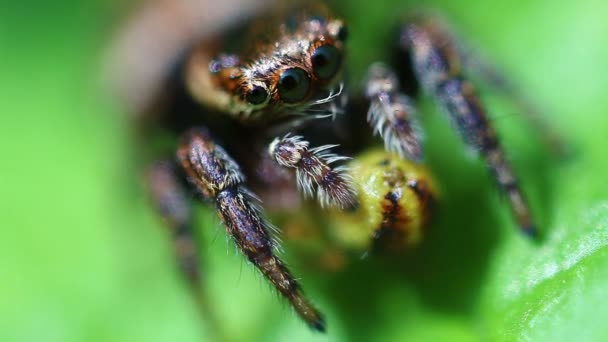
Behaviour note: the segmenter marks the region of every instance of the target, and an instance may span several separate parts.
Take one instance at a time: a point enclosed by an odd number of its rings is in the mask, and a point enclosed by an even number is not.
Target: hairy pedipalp
[[[356,191],[354,189],[352,177],[345,166],[333,167],[331,164],[341,161],[349,160],[350,158],[334,154],[328,151],[338,145],[325,145],[310,149],[309,143],[300,136],[292,136],[288,134],[282,138],[277,138],[269,145],[269,153],[280,166],[296,169],[297,183],[300,190],[306,197],[313,197],[316,191],[318,201],[322,207],[337,206],[343,209],[353,208],[357,205]]]

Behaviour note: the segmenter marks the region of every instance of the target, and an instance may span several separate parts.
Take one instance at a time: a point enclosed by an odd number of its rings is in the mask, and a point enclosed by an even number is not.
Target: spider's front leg
[[[458,49],[455,42],[451,38],[432,18],[418,17],[405,24],[401,30],[400,47],[409,54],[414,73],[418,81],[426,92],[434,96],[441,107],[449,116],[460,132],[466,143],[483,156],[489,169],[494,176],[499,186],[507,195],[513,215],[524,233],[531,236],[536,235],[536,230],[529,207],[508,161],[494,129],[488,119],[485,110],[480,102],[472,84],[464,78],[461,68],[462,63]]]
[[[269,226],[262,216],[253,196],[244,186],[244,177],[235,161],[224,151],[222,147],[214,143],[207,131],[203,129],[194,129],[187,133],[181,143],[177,153],[178,160],[183,168],[190,183],[205,197],[211,199],[215,202],[216,209],[228,232],[233,238],[236,244],[241,251],[262,273],[284,297],[288,299],[300,317],[308,323],[311,328],[321,331],[325,331],[325,323],[321,315],[309,302],[304,296],[298,283],[281,260],[274,253],[274,244],[267,231]]]

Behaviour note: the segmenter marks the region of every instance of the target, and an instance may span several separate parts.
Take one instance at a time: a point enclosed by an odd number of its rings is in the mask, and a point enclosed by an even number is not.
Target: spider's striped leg
[[[287,135],[281,138],[277,138],[269,145],[269,154],[280,166],[295,169],[298,187],[306,197],[311,197],[316,193],[321,207],[336,206],[342,209],[353,209],[358,206],[357,195],[353,184],[352,177],[344,166],[333,167],[333,163],[350,159],[345,157],[330,153],[330,149],[338,145],[325,145],[314,148],[309,148],[309,142],[300,136]]]
[[[364,85],[366,97],[370,103],[367,119],[375,134],[379,134],[384,141],[385,149],[398,154],[403,158],[417,161],[422,158],[422,133],[416,117],[416,112],[412,100],[400,90],[399,80],[395,73],[386,66],[380,63],[375,63],[370,68]]]
[[[325,323],[321,315],[309,302],[305,297],[298,283],[281,260],[274,253],[275,245],[267,230],[271,227],[263,218],[257,205],[255,198],[244,186],[244,177],[235,161],[226,153],[222,147],[214,143],[207,131],[203,129],[193,129],[184,136],[177,153],[178,160],[185,172],[189,181],[203,197],[213,200],[219,216],[240,250],[262,273],[272,284],[292,305],[300,317],[307,322],[312,329],[325,331]]]
[[[147,178],[149,187],[158,210],[165,220],[169,227],[174,243],[176,256],[180,267],[183,274],[193,289],[198,289],[201,283],[200,274],[200,268],[196,248],[196,244],[192,226],[192,212],[190,200],[187,196],[184,188],[176,174],[175,165],[167,161],[157,161],[148,170]]]
[[[403,49],[409,53],[415,75],[425,91],[435,96],[438,103],[451,119],[460,132],[465,142],[483,156],[490,171],[495,178],[499,186],[507,195],[513,215],[524,233],[532,236],[536,235],[536,230],[529,207],[508,161],[494,129],[488,119],[484,109],[479,100],[471,83],[464,79],[461,72],[461,61],[455,43],[451,40],[449,35],[442,31],[434,19],[421,17],[409,22],[401,30],[400,44]]]
[[[533,236],[537,233],[529,207],[519,186],[515,175],[498,140],[495,130],[489,123],[472,85],[468,82],[460,78],[453,78],[440,85],[437,90],[442,105],[456,123],[468,144],[477,150],[484,157],[489,168],[502,190],[506,193],[510,203],[512,212],[520,227],[525,234]]]
[[[471,49],[460,44],[458,44],[462,61],[463,68],[466,73],[475,77],[479,77],[481,81],[491,86],[503,94],[512,101],[522,112],[523,116],[539,134],[542,141],[552,153],[558,156],[564,156],[568,154],[569,150],[568,144],[563,137],[547,119],[538,106],[531,100],[529,96],[500,70],[482,56]]]
[[[175,163],[167,161],[157,161],[150,166],[147,171],[147,177],[148,187],[159,212],[166,222],[172,236],[174,251],[181,273],[187,281],[203,320],[208,326],[213,337],[223,341],[223,333],[216,315],[216,311],[212,308],[202,284],[201,267],[199,260],[196,237],[193,228],[191,198],[187,194],[183,182],[183,178],[177,169]]]

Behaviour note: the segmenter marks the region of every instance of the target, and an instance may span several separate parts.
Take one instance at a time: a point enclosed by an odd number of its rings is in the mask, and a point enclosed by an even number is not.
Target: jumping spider
[[[256,193],[270,206],[293,206],[296,188],[306,197],[316,197],[319,205],[357,217],[364,211],[376,217],[353,244],[369,248],[403,248],[419,240],[434,194],[432,182],[421,166],[415,166],[406,160],[420,162],[422,155],[422,134],[413,97],[400,89],[418,88],[431,95],[459,131],[466,144],[482,157],[501,191],[506,195],[513,216],[523,234],[534,236],[536,231],[530,210],[497,136],[471,83],[464,76],[477,67],[483,79],[503,89],[508,89],[502,77],[466,49],[439,20],[432,16],[416,15],[404,21],[400,27],[396,54],[403,57],[394,64],[406,68],[397,72],[387,65],[377,63],[369,67],[362,94],[352,93],[347,103],[344,70],[348,32],[345,22],[322,7],[284,9],[229,27],[223,35],[207,34],[188,45],[167,79],[159,101],[148,101],[140,128],[148,147],[162,136],[180,136],[179,143],[154,152],[148,178],[153,197],[162,215],[170,225],[182,269],[192,285],[198,285],[200,279],[196,248],[193,237],[191,203],[187,189],[194,189],[197,197],[214,205],[223,224],[241,252],[290,303],[300,317],[314,330],[324,331],[326,326],[321,314],[304,295],[296,279],[275,252],[278,245],[271,237],[272,226],[264,217]],[[373,134],[383,139],[385,151],[366,152],[374,142]],[[341,233],[347,241],[352,228]],[[346,162],[353,156],[357,168]]]

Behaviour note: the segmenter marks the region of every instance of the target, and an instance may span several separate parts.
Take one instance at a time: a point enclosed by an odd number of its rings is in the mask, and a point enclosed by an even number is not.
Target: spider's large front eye
[[[310,84],[310,80],[306,72],[300,68],[291,68],[284,71],[280,76],[278,84],[278,92],[283,101],[290,103],[298,102],[304,99],[309,92]]]
[[[312,55],[311,60],[313,67],[313,71],[318,78],[323,80],[327,80],[334,76],[339,69],[341,64],[341,54],[339,50],[332,45],[322,45],[316,49]]]
[[[255,86],[245,94],[245,98],[247,102],[254,105],[258,105],[264,103],[268,97],[268,93],[264,87],[260,86]]]

